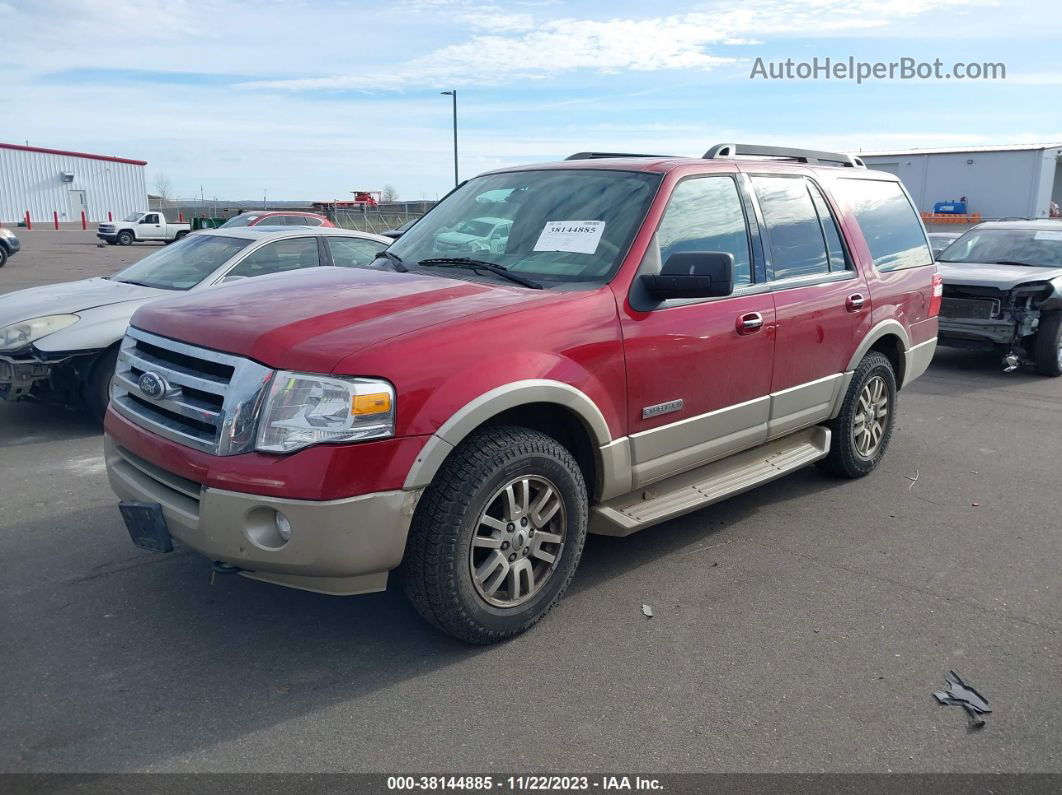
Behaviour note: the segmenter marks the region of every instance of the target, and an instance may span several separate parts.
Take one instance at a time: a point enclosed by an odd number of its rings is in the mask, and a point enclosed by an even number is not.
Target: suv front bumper
[[[109,434],[105,438],[105,454],[110,485],[121,499],[160,504],[172,537],[209,558],[236,566],[244,576],[290,587],[335,595],[350,595],[385,590],[389,572],[401,562],[414,509],[422,491],[387,491],[328,501],[296,500],[229,491],[203,486],[166,471],[118,446]],[[276,513],[285,515],[291,527],[290,539],[284,544],[276,531]]]

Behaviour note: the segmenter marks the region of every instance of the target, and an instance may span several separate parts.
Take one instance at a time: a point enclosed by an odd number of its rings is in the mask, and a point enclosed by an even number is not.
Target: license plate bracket
[[[154,552],[167,553],[174,550],[172,537],[168,529],[161,505],[157,503],[146,503],[130,501],[121,501],[119,508],[133,543],[137,546]]]

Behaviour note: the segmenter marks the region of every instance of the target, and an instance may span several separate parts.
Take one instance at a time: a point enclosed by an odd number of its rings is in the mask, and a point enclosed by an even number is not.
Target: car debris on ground
[[[934,692],[934,696],[941,705],[957,705],[963,707],[968,716],[970,728],[979,729],[985,725],[985,721],[982,716],[991,712],[987,699],[969,684],[965,683],[957,673],[952,670],[944,677],[948,683],[948,690]]]

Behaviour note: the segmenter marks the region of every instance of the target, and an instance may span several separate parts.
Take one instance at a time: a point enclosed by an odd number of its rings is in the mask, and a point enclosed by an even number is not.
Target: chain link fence
[[[399,202],[369,206],[328,208],[325,212],[338,227],[377,234],[400,227],[423,216],[436,202]]]

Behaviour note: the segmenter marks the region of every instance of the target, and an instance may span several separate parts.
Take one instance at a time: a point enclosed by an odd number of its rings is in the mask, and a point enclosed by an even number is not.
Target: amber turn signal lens
[[[356,416],[386,413],[391,410],[391,396],[386,393],[372,393],[374,394],[356,395],[352,401],[352,413]]]

